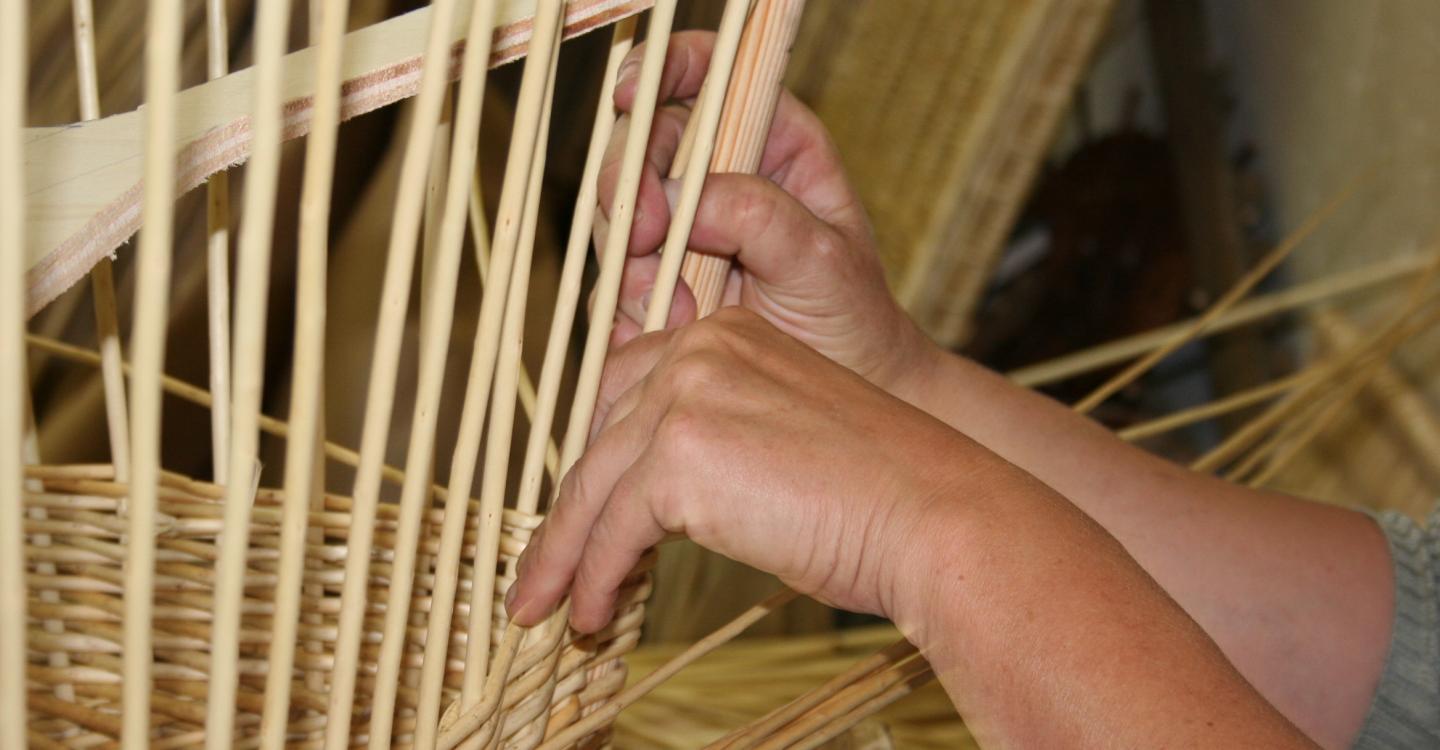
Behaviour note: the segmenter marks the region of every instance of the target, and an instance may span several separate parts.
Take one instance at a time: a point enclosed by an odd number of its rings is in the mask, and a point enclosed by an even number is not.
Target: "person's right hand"
[[[847,180],[837,152],[818,118],[786,90],[781,95],[758,175],[712,174],[707,179],[690,239],[691,249],[733,257],[737,263],[726,286],[723,304],[747,307],[785,332],[892,393],[932,359],[936,348],[910,321],[889,292],[865,210]],[[671,36],[660,93],[662,107],[657,111],[642,179],[612,344],[622,344],[639,334],[671,215],[666,193],[678,194],[678,182],[665,181],[690,110],[708,69],[714,35],[707,32],[682,32]],[[597,246],[602,245],[608,225],[604,215],[613,201],[629,119],[623,114],[607,152],[599,183],[601,215],[597,217]],[[627,114],[634,103],[643,48],[637,47],[620,69],[614,104]],[[667,326],[678,327],[695,319],[696,301],[683,281],[677,290]]]

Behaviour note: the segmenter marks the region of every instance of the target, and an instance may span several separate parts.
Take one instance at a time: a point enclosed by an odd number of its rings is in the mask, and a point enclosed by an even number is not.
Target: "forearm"
[[[985,747],[1307,747],[1307,740],[1250,687],[1191,619],[1168,598],[1109,535],[1065,500],[1014,468],[983,458],[960,471],[963,481],[920,529],[905,581],[897,620],[910,639],[919,644],[970,727]]]
[[[1363,719],[1387,649],[1393,595],[1389,560],[1383,537],[1369,520],[1358,513],[1240,487],[1189,471],[1121,442],[1097,424],[964,359],[944,354],[902,395],[1057,490],[1117,538],[1146,571],[1210,634],[1244,675],[1272,702],[1307,732],[1327,746],[1345,746]]]

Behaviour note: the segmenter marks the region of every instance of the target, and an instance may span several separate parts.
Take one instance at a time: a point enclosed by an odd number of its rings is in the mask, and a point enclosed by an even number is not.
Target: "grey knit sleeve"
[[[1353,746],[1365,750],[1384,748],[1440,748],[1440,506],[1424,529],[1403,514],[1392,512],[1379,513],[1374,516],[1387,537],[1394,567],[1395,591],[1395,608],[1389,652],[1377,691],[1363,726]]]

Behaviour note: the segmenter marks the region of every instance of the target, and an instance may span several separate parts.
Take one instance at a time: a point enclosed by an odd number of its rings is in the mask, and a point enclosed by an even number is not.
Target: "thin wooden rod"
[[[612,36],[587,152],[572,218],[534,407],[518,492],[517,509],[532,514],[538,510],[543,466],[549,469],[552,485],[558,483],[558,465],[549,467],[554,450],[553,429],[563,372],[568,361],[569,344],[578,305],[597,203],[599,171],[617,118],[613,103],[614,91],[620,65],[633,47],[636,21],[632,16],[618,23]]]
[[[454,313],[466,219],[466,204],[476,160],[490,46],[489,30],[496,9],[493,1],[478,3],[470,17],[469,43],[463,56],[458,108],[455,115],[448,165],[436,165],[447,172],[444,194],[431,197],[436,205],[444,204],[435,238],[427,298],[423,300],[419,376],[406,463],[407,477],[402,489],[391,580],[371,708],[368,745],[376,750],[390,746],[400,666],[407,629],[421,513],[429,507],[429,467],[433,465],[435,433]],[[440,641],[448,644],[448,638],[441,634]]]
[[[1425,267],[1431,258],[1420,255],[1404,255],[1325,276],[1319,279],[1239,303],[1206,327],[1202,335],[1212,335],[1278,314],[1309,306],[1319,302],[1362,291],[1408,278]],[[1145,332],[1116,340],[1041,363],[1020,368],[1007,373],[1007,377],[1018,385],[1033,388],[1061,381],[1135,358],[1162,346],[1195,324],[1196,319],[1192,318]]]
[[[1194,471],[1210,472],[1228,464],[1287,417],[1309,402],[1312,395],[1339,373],[1344,371],[1386,341],[1397,329],[1401,329],[1409,318],[1427,302],[1426,290],[1440,269],[1440,255],[1435,255],[1423,273],[1412,282],[1406,298],[1368,342],[1330,360],[1324,373],[1311,382],[1294,390],[1279,402],[1226,438],[1222,443],[1193,462],[1190,467]]]
[[[441,528],[441,536],[423,666],[417,713],[416,748],[434,747],[450,627],[470,485],[473,478],[473,461],[461,462],[459,455],[477,455],[487,392],[479,386],[476,362],[472,362],[470,382],[462,411],[462,421]],[[594,210],[596,174],[615,119],[614,110],[607,104],[613,93],[613,76],[633,44],[636,22],[629,17],[615,26],[600,100],[566,256],[537,403],[532,418],[530,450],[534,451],[538,433],[548,438],[559,387],[559,373],[555,371],[554,357],[563,359],[568,330],[556,340],[555,322],[563,317],[573,319]],[[488,238],[480,205],[478,185],[472,184],[469,214],[482,269],[489,269]],[[569,312],[563,315],[568,298]],[[533,480],[538,486],[538,470]],[[468,470],[459,466],[468,462]]]
[[[776,709],[760,719],[736,730],[708,746],[712,750],[735,750],[748,749],[832,697],[851,684],[880,670],[901,662],[917,653],[917,648],[907,640],[900,640],[861,660],[815,689]]]
[[[794,600],[799,594],[788,588],[783,588],[747,610],[738,617],[695,643],[608,701],[599,709],[558,733],[540,746],[540,750],[556,750],[567,747],[611,721],[625,708],[649,693],[690,664],[734,638],[760,619]]]
[[[218,171],[206,183],[206,255],[208,370],[210,389],[215,398],[210,417],[212,448],[212,471],[215,483],[224,485],[229,477],[230,384],[231,368],[229,247],[230,243],[229,176],[228,171]],[[229,62],[228,31],[225,0],[206,0],[207,80],[214,80],[227,75]]]
[[[697,124],[697,128],[687,130],[694,138],[684,170],[679,197],[668,230],[644,323],[644,331],[657,331],[665,328],[705,180],[711,170],[724,109],[746,19],[752,6],[752,0],[727,0],[700,99],[691,115]],[[744,113],[731,110],[731,118],[741,117]],[[732,106],[742,106],[742,100],[734,102]],[[715,164],[719,169],[731,165]]]
[[[908,695],[934,678],[934,673],[927,661],[917,659],[905,665],[902,680],[862,703],[844,712],[839,713],[828,723],[804,739],[790,746],[796,750],[811,750],[822,746],[849,730],[863,720]]]
[[[238,251],[237,310],[234,334],[232,403],[223,531],[220,535],[215,587],[215,623],[211,633],[209,685],[206,725],[206,749],[225,750],[232,745],[238,681],[239,632],[250,525],[249,511],[258,477],[258,421],[263,393],[266,328],[271,251],[283,125],[282,96],[283,68],[292,0],[258,0],[256,21],[254,111],[251,118],[253,145],[244,188],[243,222]]]
[[[1279,396],[1319,375],[1322,371],[1321,365],[1313,365],[1298,372],[1256,387],[1198,406],[1182,410],[1119,430],[1116,436],[1128,442],[1135,442],[1247,408]]]
[[[1273,456],[1266,464],[1247,484],[1252,487],[1260,487],[1266,485],[1295,459],[1309,444],[1341,415],[1346,407],[1352,405],[1358,393],[1383,371],[1396,349],[1412,336],[1428,329],[1440,317],[1440,313],[1426,316],[1418,325],[1411,325],[1396,330],[1384,337],[1371,355],[1371,359],[1362,365],[1343,383],[1336,396],[1293,436],[1276,450]]]
[[[725,110],[731,114],[722,121],[719,146],[711,163],[711,171],[755,173],[758,169],[780,94],[781,82],[804,8],[805,0],[757,0],[741,41],[741,50],[732,77],[744,84],[731,87],[727,92]],[[707,315],[719,307],[731,267],[730,258],[691,252],[686,254],[681,273],[695,294],[698,316]]]
[[[402,165],[388,249],[361,439],[360,462],[354,484],[350,552],[345,572],[324,744],[326,750],[341,750],[348,745],[368,580],[367,565],[373,542],[374,523],[382,463],[389,435],[401,344],[415,261],[416,248],[431,147],[445,89],[449,63],[448,40],[455,13],[455,0],[436,0],[431,6],[430,26],[422,66],[422,79]]]
[[[648,138],[657,104],[658,91],[675,10],[675,0],[659,0],[650,13],[637,93],[630,117],[620,174],[609,215],[610,222],[592,309],[580,370],[561,453],[561,476],[577,461],[586,446],[616,308],[629,237],[634,218],[635,203],[646,152]]]
[[[472,590],[461,706],[479,701],[484,687],[489,651],[496,554],[498,549],[500,518],[503,509],[516,397],[516,379],[519,366],[535,227],[545,164],[563,5],[556,0],[543,0],[536,7],[537,22],[530,55],[526,60],[492,243],[490,278],[477,339],[480,355],[492,360],[492,394],[480,492],[479,535],[476,557],[487,563],[476,567]]]
[[[924,657],[916,656],[876,671],[858,680],[754,746],[758,750],[778,750],[794,746],[814,747],[815,740],[826,735],[836,722],[843,722],[848,718],[852,720],[847,728],[866,716],[870,707],[887,705],[930,679],[934,675]]]
[[[26,747],[27,685],[27,608],[23,492],[24,463],[23,456],[25,397],[25,349],[21,342],[25,326],[24,291],[25,204],[22,139],[26,99],[27,0],[3,0],[0,4],[0,162],[8,166],[0,171],[0,256],[0,376],[0,610],[5,614],[0,619],[0,716],[10,717],[0,722],[0,746],[20,748]]]
[[[1351,181],[1289,234],[1257,264],[1243,276],[1202,315],[1180,333],[1106,382],[1072,407],[1078,413],[1087,414],[1118,391],[1137,379],[1166,357],[1200,335],[1222,315],[1238,302],[1266,277],[1331,216],[1353,196],[1367,180],[1368,175],[1363,175]]]
[[[111,461],[121,479],[127,476],[129,468],[129,451],[128,418],[125,400],[125,382],[121,367],[122,358],[112,261],[109,257],[101,259],[91,270],[90,277],[95,310],[97,341],[102,360],[101,372]],[[91,0],[73,0],[72,9],[81,120],[88,121],[100,118],[94,34],[94,16]]]
[[[322,439],[323,363],[326,317],[326,283],[331,197],[340,111],[342,46],[349,13],[349,0],[330,0],[333,5],[324,13],[318,12],[319,2],[311,2],[311,19],[320,21],[309,30],[317,45],[312,127],[306,149],[299,217],[293,376],[290,411],[291,439],[287,440],[279,566],[259,745],[266,750],[279,750],[284,747],[288,719],[306,542],[323,544],[323,537],[307,533],[308,512],[315,501],[323,502],[323,466],[323,454],[316,444]]]
[[[39,447],[39,436],[33,413],[31,396],[28,391],[28,384],[22,380],[22,405],[24,409],[22,459],[26,467],[39,466],[42,462]],[[47,654],[48,666],[62,670],[72,666],[68,653],[58,650]],[[42,619],[42,629],[49,635],[63,635],[66,631],[65,620],[57,618]],[[74,685],[68,681],[55,684],[53,692],[56,698],[66,701],[75,701]],[[53,588],[42,588],[37,592],[42,605],[55,605],[61,603],[60,592]],[[42,576],[56,576],[59,571],[54,562],[35,559],[34,564],[35,572]],[[44,492],[44,483],[37,478],[28,476],[28,469],[24,484],[25,492],[32,496]],[[33,533],[27,541],[36,548],[51,546],[52,539],[49,533]],[[49,516],[46,507],[31,506],[27,515],[27,521],[46,521]]]
[[[131,490],[127,509],[130,523],[125,567],[122,744],[124,750],[139,750],[149,744],[152,659],[151,638],[154,579],[154,542],[159,474],[161,387],[171,270],[176,130],[175,116],[182,32],[181,5],[178,0],[149,0],[147,16],[145,107],[144,184],[135,310],[132,335],[134,370],[130,385],[131,427]]]

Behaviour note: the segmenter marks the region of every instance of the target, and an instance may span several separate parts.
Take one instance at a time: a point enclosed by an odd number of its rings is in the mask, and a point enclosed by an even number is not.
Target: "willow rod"
[[[758,170],[780,94],[783,75],[805,6],[804,0],[756,0],[746,32],[741,40],[741,50],[732,76],[743,84],[728,89],[725,108],[733,114],[722,121],[719,145],[711,164],[711,171],[753,173]],[[731,267],[729,257],[686,252],[681,272],[695,295],[698,316],[707,315],[719,307]]]
[[[1323,365],[1314,365],[1301,371],[1202,405],[1182,410],[1119,430],[1115,433],[1122,441],[1135,442],[1200,422],[1247,408],[1284,394],[1294,388],[1318,376],[1322,371]]]
[[[1103,384],[1072,407],[1077,413],[1086,414],[1124,387],[1137,379],[1166,357],[1200,335],[1223,314],[1238,302],[1269,274],[1349,200],[1365,181],[1363,176],[1353,180],[1291,232],[1272,250],[1229,289],[1203,314],[1197,318],[1180,333]]]
[[[0,485],[0,606],[7,615],[0,618],[0,715],[11,718],[0,722],[0,746],[21,748],[26,746],[27,646],[25,539],[23,528],[23,443],[24,437],[25,349],[21,343],[24,330],[24,270],[25,214],[23,170],[14,167],[23,161],[22,137],[25,113],[27,0],[0,0],[0,161],[12,167],[0,170],[0,246],[7,250],[0,253],[0,391]]]
[[[752,748],[759,742],[827,700],[851,684],[877,671],[899,663],[917,653],[917,648],[910,642],[902,639],[861,660],[815,689],[770,712],[759,720],[731,732],[709,746],[713,750],[739,750]]]
[[[1403,327],[1407,319],[1426,302],[1425,291],[1440,269],[1440,254],[1436,254],[1424,271],[1410,286],[1406,299],[1368,342],[1331,360],[1324,375],[1292,392],[1265,412],[1230,435],[1219,445],[1189,465],[1192,470],[1204,472],[1214,471],[1238,457],[1240,453],[1307,402],[1308,398],[1336,374],[1343,371],[1380,345],[1395,330]]]
[[[1281,313],[1305,307],[1321,301],[1370,289],[1404,279],[1423,269],[1430,260],[1428,256],[1407,255],[1332,274],[1282,291],[1272,293],[1239,303],[1213,321],[1204,331],[1205,335],[1215,334]],[[1057,382],[1132,359],[1157,349],[1196,324],[1196,317],[1123,338],[1037,364],[1023,367],[1007,373],[1008,378],[1019,385],[1033,388]]]
[[[307,541],[323,544],[323,536],[306,534],[311,503],[305,496],[308,490],[322,503],[323,483],[323,454],[316,443],[322,439],[323,363],[326,315],[326,288],[329,218],[339,119],[342,49],[349,4],[348,0],[333,0],[329,10],[318,14],[319,2],[312,2],[312,36],[316,37],[315,100],[302,181],[298,235],[295,330],[290,418],[292,436],[287,442],[278,575],[259,744],[266,750],[279,750],[285,743]]]
[[[151,623],[153,607],[155,514],[159,477],[161,390],[171,268],[173,229],[175,116],[182,33],[180,0],[150,0],[147,13],[145,96],[144,190],[142,200],[142,227],[136,264],[137,284],[135,310],[131,340],[135,365],[130,385],[131,427],[131,492],[129,500],[129,540],[125,567],[122,744],[123,750],[139,750],[149,744],[152,679]]]
[[[263,393],[266,328],[271,251],[283,128],[283,64],[291,6],[291,0],[258,0],[256,25],[254,110],[251,117],[252,153],[244,189],[244,223],[240,234],[233,361],[232,404],[223,532],[220,537],[215,586],[215,619],[210,648],[210,689],[207,702],[206,750],[225,750],[232,745],[238,683],[239,630],[250,525],[249,513],[258,479],[258,421]]]
[[[482,310],[480,354],[493,362],[492,394],[480,494],[478,559],[495,561],[498,547],[514,421],[516,391],[535,232],[547,155],[547,145],[564,9],[560,0],[541,0],[536,9],[537,20],[530,54],[526,61],[492,244],[492,268],[485,302],[498,303]],[[462,691],[462,706],[478,700],[483,690],[490,650],[496,568],[493,564],[475,567]]]
[[[117,476],[123,478],[128,474],[129,454],[128,417],[125,399],[125,382],[121,367],[122,357],[112,260],[107,256],[98,261],[90,271],[97,340],[102,362],[101,375],[112,464],[116,467]],[[73,0],[72,8],[80,114],[83,121],[99,119],[100,112],[94,30],[94,14],[91,0]]]
[[[207,331],[210,390],[215,397],[210,416],[213,473],[216,484],[225,484],[229,476],[230,384],[231,371],[229,247],[230,243],[229,174],[223,170],[212,175],[206,184],[206,255]],[[207,80],[215,80],[228,74],[229,46],[226,0],[206,0]]]
[[[422,67],[420,90],[415,101],[412,126],[406,142],[389,242],[362,431],[360,464],[355,479],[350,544],[353,556],[347,560],[337,643],[324,742],[325,750],[341,750],[348,745],[363,617],[366,601],[367,573],[365,563],[371,551],[380,475],[391,424],[400,351],[413,271],[430,153],[448,75],[450,31],[455,13],[455,0],[436,0],[431,6],[430,22]]]
[[[548,462],[555,414],[557,409],[561,379],[567,360],[568,346],[577,310],[597,205],[599,171],[617,119],[613,101],[619,67],[633,47],[636,23],[632,16],[618,23],[612,36],[584,167],[573,213],[542,367],[520,481],[517,508],[523,512],[534,513],[538,509],[541,486],[541,450]],[[560,479],[552,470],[552,484]]]
[[[1342,386],[1338,394],[1326,405],[1287,442],[1278,448],[1271,459],[1247,484],[1252,487],[1264,486],[1293,461],[1310,442],[1334,422],[1364,387],[1383,371],[1394,351],[1410,337],[1429,328],[1440,316],[1432,313],[1419,325],[1397,329],[1383,339],[1371,360],[1360,367]]]
[[[752,5],[751,0],[729,0],[725,7],[708,70],[697,104],[690,116],[694,127],[686,129],[687,136],[692,139],[689,150],[682,146],[676,156],[676,167],[683,167],[682,183],[676,207],[672,214],[644,323],[644,330],[648,332],[662,330],[667,323],[672,301],[696,215],[702,190],[711,167],[724,107],[746,20]],[[687,150],[689,158],[682,163],[682,156]],[[679,176],[672,170],[672,177]]]
[[[446,174],[443,196],[431,196],[432,205],[443,205],[432,240],[434,258],[427,276],[428,293],[423,301],[419,377],[406,462],[407,475],[400,498],[400,521],[374,691],[372,698],[369,745],[377,750],[390,745],[393,727],[394,709],[408,616],[422,511],[426,509],[430,495],[429,467],[433,465],[436,429],[454,313],[466,219],[466,204],[473,183],[490,48],[490,29],[495,12],[495,3],[487,0],[472,8],[467,44],[462,63],[458,109],[455,114],[448,166],[437,164]],[[504,294],[503,288],[492,285],[486,296]],[[420,725],[416,731],[425,732],[430,728]]]
[[[798,593],[788,588],[783,588],[745,611],[733,620],[693,644],[658,668],[618,694],[599,709],[550,738],[540,746],[540,750],[561,750],[612,720],[623,709],[646,695],[685,667],[734,638],[763,617],[779,609],[798,597]]]

